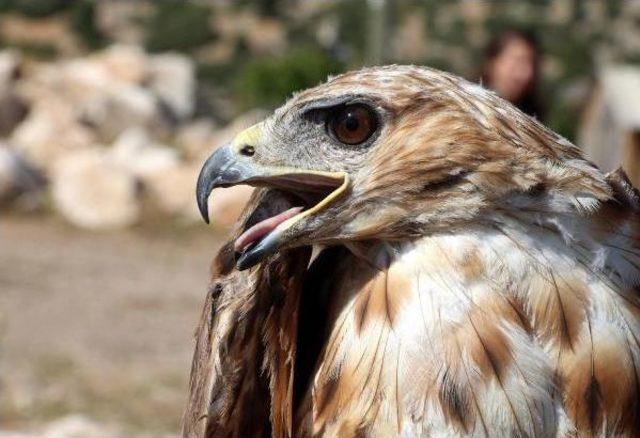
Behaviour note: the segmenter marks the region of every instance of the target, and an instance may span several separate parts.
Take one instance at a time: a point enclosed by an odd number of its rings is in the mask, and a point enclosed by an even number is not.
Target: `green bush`
[[[44,61],[49,61],[55,59],[59,55],[56,47],[50,44],[25,42],[8,42],[0,40],[0,47],[11,47],[30,57],[32,57]]]
[[[239,9],[247,7],[252,7],[259,14],[263,16],[278,17],[286,16],[287,8],[291,6],[291,2],[288,0],[234,0],[233,5]]]
[[[85,45],[90,49],[97,49],[105,46],[107,42],[105,37],[96,26],[95,17],[96,0],[80,0],[74,3],[71,13],[71,25],[74,31]]]
[[[545,124],[550,127],[550,128],[570,141],[575,142],[576,140],[576,128],[579,124],[580,114],[579,108],[555,100],[550,106],[550,110]]]
[[[339,35],[338,41],[345,42],[350,56],[354,61],[359,62],[364,61],[367,48],[367,44],[370,33],[369,34],[368,22],[370,18],[368,11],[368,6],[366,0],[350,0],[336,3],[335,8],[336,15],[339,19],[338,35]]]
[[[214,36],[209,26],[211,11],[208,7],[190,2],[170,0],[166,0],[156,4],[156,9],[153,17],[147,24],[146,48],[154,52],[167,51],[189,51],[212,40]]]
[[[294,92],[303,89],[316,85],[326,79],[328,75],[342,72],[344,67],[341,63],[330,56],[322,50],[312,48],[310,49],[297,49],[280,58],[266,58],[249,62],[242,70],[236,83],[236,89],[241,105],[245,108],[257,107],[272,108],[280,104]]]
[[[72,5],[73,0],[0,0],[0,11],[16,11],[30,17],[42,17],[50,15],[60,11]]]

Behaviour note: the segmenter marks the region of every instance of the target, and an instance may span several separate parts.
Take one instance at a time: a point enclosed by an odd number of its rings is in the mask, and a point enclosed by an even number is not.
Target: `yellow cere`
[[[241,147],[245,145],[249,145],[256,146],[260,139],[262,135],[262,121],[246,129],[240,133],[234,138],[232,143],[234,147]]]

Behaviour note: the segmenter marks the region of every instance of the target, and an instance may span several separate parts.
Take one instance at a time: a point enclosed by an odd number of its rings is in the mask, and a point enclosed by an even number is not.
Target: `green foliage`
[[[619,15],[620,15],[621,11],[622,4],[625,0],[609,0],[605,2],[605,6],[607,11],[608,17],[613,18]]]
[[[197,65],[196,75],[199,81],[209,85],[216,86],[218,87],[228,85],[230,81],[229,79],[237,72],[239,67],[233,64],[216,64],[202,63]]]
[[[440,36],[441,41],[448,44],[458,46],[466,44],[468,41],[466,34],[467,27],[466,22],[461,19],[457,19],[453,21],[448,29],[443,30]]]
[[[562,76],[561,80],[565,81],[590,74],[593,70],[593,60],[592,55],[593,49],[592,40],[585,37],[570,39],[562,36],[571,33],[571,29],[559,29],[554,33],[546,33],[542,38],[545,56],[549,56],[558,60],[562,67]]]
[[[321,50],[313,48],[309,49],[297,49],[280,58],[265,58],[249,62],[243,69],[235,84],[236,91],[243,107],[248,108],[256,106],[260,107],[271,108],[280,104],[294,92],[317,84],[325,80],[328,75],[341,72],[344,68],[342,64]]]
[[[191,2],[172,0],[166,0],[156,4],[156,9],[153,17],[147,24],[147,30],[146,47],[152,52],[169,51],[183,51],[187,52],[211,41],[214,37],[209,25],[211,11],[208,7]]]
[[[281,18],[286,16],[287,8],[291,7],[295,0],[235,0],[232,3],[233,7],[237,10],[249,7],[256,11],[259,15],[271,17],[279,17]]]
[[[623,63],[631,64],[636,65],[640,65],[640,53],[638,54],[634,54],[625,56],[622,60]]]
[[[367,42],[369,35],[368,22],[368,8],[366,0],[350,0],[336,3],[335,12],[339,19],[338,38],[344,45],[343,49],[347,49],[351,58],[361,62],[364,58],[367,47]]]
[[[16,11],[30,17],[44,17],[58,12],[70,6],[73,2],[73,0],[0,0],[0,11]]]
[[[234,79],[236,78],[237,74],[247,62],[251,56],[244,40],[240,38],[235,45],[231,59],[223,63],[201,63],[197,64],[197,69],[196,73],[198,80],[206,86],[213,86],[217,88],[223,88],[227,89],[232,87]]]
[[[440,57],[430,56],[423,60],[421,63],[432,68],[444,71],[452,71],[452,65],[450,60],[444,57]]]
[[[570,141],[575,143],[575,131],[579,121],[579,113],[576,113],[574,108],[569,109],[562,106],[553,106],[551,112],[548,116],[548,120],[547,124],[550,128]]]
[[[45,61],[51,60],[58,56],[58,52],[55,46],[48,44],[24,42],[9,42],[0,41],[0,46],[5,46],[13,48],[28,56]]]
[[[14,5],[15,1],[13,0],[0,0],[0,13],[8,12],[14,9]]]
[[[95,21],[95,16],[96,0],[79,0],[74,3],[71,13],[71,25],[74,31],[80,38],[85,45],[90,49],[98,49],[105,46],[107,42],[105,37],[98,28]]]

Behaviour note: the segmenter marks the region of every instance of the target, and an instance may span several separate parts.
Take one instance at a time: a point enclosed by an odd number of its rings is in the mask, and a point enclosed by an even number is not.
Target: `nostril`
[[[255,150],[254,146],[250,145],[245,145],[240,149],[240,153],[243,155],[248,156],[253,156],[255,152]]]

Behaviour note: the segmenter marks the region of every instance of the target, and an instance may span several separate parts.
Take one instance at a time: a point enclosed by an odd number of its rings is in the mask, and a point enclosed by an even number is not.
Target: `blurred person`
[[[540,101],[538,90],[540,71],[540,62],[541,54],[537,40],[533,34],[520,29],[510,29],[499,34],[490,41],[485,53],[485,64],[481,75],[482,85],[493,90],[499,95],[512,103],[525,113],[542,120],[544,119],[544,109]]]

